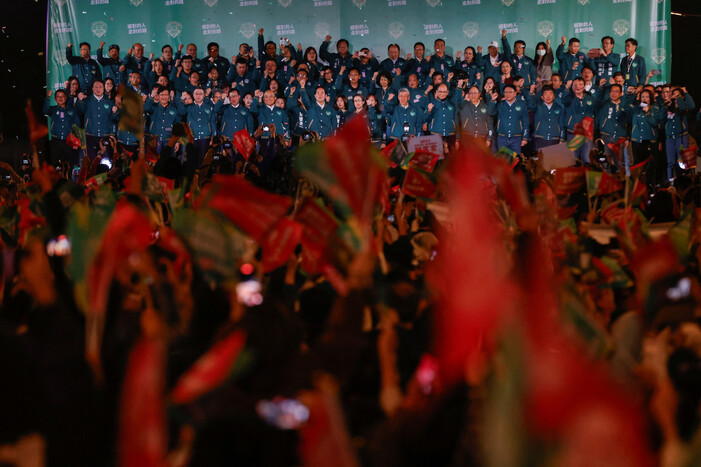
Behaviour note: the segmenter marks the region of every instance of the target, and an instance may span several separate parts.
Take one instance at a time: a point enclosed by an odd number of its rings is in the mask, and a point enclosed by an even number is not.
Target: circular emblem
[[[171,115],[175,115],[175,111],[171,109],[170,111],[169,109],[169,114]]]
[[[331,116],[331,112],[332,111],[328,110],[325,112],[327,116]]]
[[[240,29],[240,33],[247,39],[251,38],[255,33],[255,24],[250,22],[246,22],[241,24]]]
[[[521,106],[517,106],[519,105],[515,106],[515,110],[517,111],[521,111],[522,107],[521,109]]]
[[[452,111],[453,109],[452,105],[448,105],[447,107],[449,111]],[[516,109],[519,110],[521,109]]]
[[[557,115],[561,114],[560,113],[560,110],[558,109],[557,109],[553,112]]]
[[[109,103],[104,103],[103,105],[104,109],[108,110],[109,108]]]
[[[482,108],[480,109],[481,113],[485,114],[487,110],[488,109]]]
[[[462,29],[465,36],[471,39],[475,37],[478,33],[479,31],[479,27],[478,23],[471,21],[469,22],[465,22]]]
[[[211,114],[211,110],[208,108],[206,108],[205,111],[205,113],[209,114],[210,112]]]
[[[632,65],[633,68],[636,68],[638,65],[637,61],[636,63],[635,61]]]
[[[416,115],[415,111],[413,110],[411,110],[409,114],[413,117],[414,116]]]
[[[243,117],[244,116],[246,115],[246,111],[245,110],[241,110],[240,113]]]

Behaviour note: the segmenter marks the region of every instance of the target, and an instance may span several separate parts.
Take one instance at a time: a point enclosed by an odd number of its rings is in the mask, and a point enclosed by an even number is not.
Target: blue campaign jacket
[[[634,87],[640,86],[644,84],[647,76],[646,64],[644,58],[637,54],[632,59],[627,55],[621,59],[620,70],[624,75],[626,85]]]
[[[389,121],[389,128],[387,132],[389,137],[394,138],[400,138],[405,134],[404,125],[408,124],[408,135],[419,135],[421,131],[425,118],[425,114],[421,109],[410,104],[406,109],[400,105],[396,105]]]
[[[287,140],[291,137],[288,118],[286,110],[273,106],[271,110],[266,104],[259,105],[255,99],[254,99],[251,105],[251,112],[257,116],[259,125],[265,126],[271,123],[275,125],[275,131],[277,136],[284,136]],[[272,135],[271,131],[263,131],[261,137],[271,137]]]
[[[513,66],[512,76],[520,76],[524,78],[524,87],[528,88],[532,84],[536,83],[536,69],[532,58],[525,56],[526,55],[519,57],[511,53],[511,49],[507,39],[504,37],[503,44],[505,40],[504,50],[504,54],[507,60],[511,62]]]
[[[85,93],[92,93],[92,85],[95,80],[103,79],[98,62],[91,58],[87,60],[84,59],[80,56],[74,56],[72,47],[66,47],[66,58],[72,67],[72,74],[78,78],[81,90]]]
[[[428,131],[439,134],[442,136],[449,136],[455,134],[457,112],[458,106],[452,101],[448,99],[442,100],[436,100],[432,109],[427,112],[426,121],[428,125]]]
[[[122,59],[114,60],[108,56],[103,56],[103,48],[98,48],[96,56],[97,56],[97,60],[102,67],[103,72],[102,74],[104,79],[110,78],[114,81],[116,88],[122,83],[126,82],[126,76],[124,72],[120,71],[120,68],[123,64]]]
[[[596,71],[596,80],[605,79],[608,81],[613,77],[613,74],[619,70],[621,59],[621,54],[612,53],[605,57],[601,56],[589,61]]]
[[[77,103],[76,107],[78,111],[83,117],[85,131],[86,135],[96,136],[101,137],[109,134],[113,131],[113,127],[115,115],[112,110],[114,104],[110,99],[103,95],[99,101],[94,95],[90,95]]]
[[[178,100],[175,102],[181,117],[184,117],[192,132],[195,140],[209,138],[216,132],[217,114],[213,111],[214,106],[210,100],[205,98],[200,106],[194,102],[191,104],[185,104]]]
[[[581,99],[576,97],[577,96],[570,92],[563,96],[563,102],[565,106],[566,118],[566,127],[570,132],[574,131],[576,123],[580,123],[583,118],[588,117],[595,118],[597,105],[596,106],[596,101],[592,96],[585,92]]]
[[[520,137],[527,140],[529,136],[529,125],[530,123],[527,103],[522,99],[516,98],[511,105],[504,99],[497,104],[497,135],[505,137]]]
[[[628,114],[630,130],[631,140],[638,143],[646,141],[653,141],[657,140],[659,133],[659,126],[660,122],[665,116],[666,112],[657,105],[653,103],[647,113],[639,104],[631,104]]]
[[[231,104],[224,104],[224,100],[219,100],[214,107],[214,112],[221,116],[221,125],[218,134],[226,137],[232,139],[234,133],[246,129],[252,136],[255,131],[255,128],[252,113],[246,106],[241,103],[235,107]]]
[[[352,55],[348,53],[344,56],[338,53],[330,53],[328,50],[330,41],[323,41],[319,48],[319,56],[323,61],[327,62],[333,71],[334,77],[338,76],[341,68],[345,66],[347,72],[352,67],[353,61]]]
[[[596,127],[600,131],[601,135],[616,139],[628,136],[627,126],[628,118],[627,113],[629,108],[622,99],[617,105],[609,100],[601,104],[597,113],[595,121]]]
[[[52,137],[58,139],[65,140],[71,132],[73,125],[79,126],[81,125],[80,118],[76,109],[67,106],[63,107],[55,106],[50,106],[50,98],[46,98],[44,104],[43,111],[46,116],[50,118],[50,126],[49,130]]]
[[[529,107],[533,113],[534,121],[534,137],[537,139],[542,139],[547,141],[551,141],[555,139],[564,139],[565,135],[565,110],[563,106],[555,100],[550,108],[540,99],[533,96],[529,99]]]
[[[581,76],[582,69],[587,65],[590,65],[590,60],[584,53],[578,52],[574,55],[565,50],[565,46],[561,45],[557,49],[556,56],[559,62],[559,74],[561,75],[563,83],[565,83]],[[576,61],[580,64],[576,68],[573,68]]]
[[[167,141],[171,136],[174,124],[180,122],[182,118],[175,104],[170,103],[165,107],[148,97],[144,105],[144,112],[150,116],[150,123],[148,129],[149,134],[158,136],[158,141],[161,142]]]
[[[320,138],[326,138],[332,135],[338,127],[337,124],[337,112],[330,103],[326,103],[322,109],[316,102],[309,104],[305,113],[305,128],[309,131],[317,132]]]

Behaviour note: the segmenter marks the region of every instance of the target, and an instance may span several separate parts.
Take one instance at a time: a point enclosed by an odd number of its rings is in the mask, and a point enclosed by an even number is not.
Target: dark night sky
[[[26,137],[25,119],[23,111],[25,99],[32,98],[36,112],[39,113],[45,92],[45,58],[47,0],[2,0],[2,24],[0,24],[0,113],[2,117],[1,128],[6,141],[5,148],[14,141],[24,141]],[[689,15],[684,17],[672,16],[672,28],[673,50],[677,51],[696,47],[695,43],[701,29],[701,0],[672,0],[672,11]],[[687,84],[694,96],[701,100],[701,80],[698,59],[691,64],[686,61],[673,60],[672,74],[674,82]]]

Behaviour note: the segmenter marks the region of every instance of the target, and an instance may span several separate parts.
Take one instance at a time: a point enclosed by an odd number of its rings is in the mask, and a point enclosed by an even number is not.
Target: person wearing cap
[[[84,93],[89,93],[95,80],[102,80],[102,74],[98,63],[90,57],[90,44],[86,42],[82,42],[79,47],[80,49],[80,56],[74,56],[72,43],[69,43],[66,48],[66,58],[72,67],[72,74],[77,77],[80,84],[80,90]]]
[[[233,135],[237,132],[244,129],[248,131],[250,135],[254,135],[255,127],[252,114],[248,108],[242,102],[242,98],[239,90],[235,88],[231,88],[226,99],[220,99],[213,107],[214,112],[221,117],[220,128],[216,133],[229,139],[233,139]]]
[[[504,55],[506,59],[512,63],[514,70],[514,74],[524,78],[524,82],[523,87],[530,90],[531,86],[536,84],[536,71],[533,59],[524,55],[526,44],[524,40],[517,40],[514,45],[514,53],[512,54],[507,37],[503,35],[504,49]]]
[[[143,45],[139,43],[135,43],[128,51],[126,56],[124,60],[124,64],[126,69],[126,73],[130,73],[132,71],[137,71],[141,74],[144,73],[146,64],[148,60],[144,55],[144,49]]]
[[[388,123],[389,127],[386,135],[391,139],[399,139],[406,140],[411,136],[415,136],[420,135],[422,126],[424,124],[425,116],[424,112],[419,108],[410,103],[410,94],[409,90],[405,88],[400,88],[398,96],[398,104],[395,106]]]
[[[405,72],[405,76],[407,77],[412,73],[417,75],[419,87],[424,88],[430,79],[430,69],[429,62],[424,57],[425,47],[422,42],[416,42],[414,45],[414,58],[407,54],[407,66]]]
[[[67,98],[65,90],[59,88],[55,94],[56,106],[50,106],[52,91],[47,90],[43,111],[46,116],[50,118],[50,126],[49,130],[51,137],[50,146],[51,161],[54,165],[59,161],[65,161],[71,164],[75,163],[76,151],[67,144],[66,140],[71,133],[73,126],[81,126],[80,118],[76,109],[66,106]]]
[[[540,99],[533,94],[529,95],[529,110],[533,113],[534,123],[534,147],[536,152],[543,148],[558,144],[565,138],[565,110],[563,106],[555,101],[555,91],[551,85],[544,85],[540,93]]]
[[[349,42],[345,39],[339,39],[336,44],[337,53],[330,53],[328,50],[332,36],[327,35],[319,48],[319,57],[323,60],[328,63],[332,70],[334,79],[341,73],[341,69],[349,70],[353,65],[353,58],[349,51]]]
[[[215,42],[210,42],[207,46],[208,55],[207,59],[207,71],[216,66],[221,76],[224,77],[227,75],[230,66],[230,62],[224,57],[219,54],[219,44]]]
[[[439,38],[434,41],[434,46],[435,54],[430,57],[429,64],[430,70],[448,75],[454,69],[455,63],[454,59],[445,53],[445,41]]]
[[[517,95],[516,88],[510,84],[506,84],[503,89],[503,99],[498,103],[496,112],[497,116],[497,150],[503,147],[505,147],[518,154],[522,153],[522,147],[528,143],[530,122],[527,103],[521,99],[517,99]]]
[[[645,59],[637,54],[638,41],[632,37],[625,40],[625,49],[627,55],[622,58],[620,65],[620,70],[624,75],[626,87],[638,89],[636,91],[641,91],[646,80],[647,72]]]
[[[371,87],[380,69],[380,64],[367,47],[365,47],[355,54],[354,55],[353,66],[358,69],[360,76],[360,81],[361,85],[368,89]]]
[[[232,88],[238,89],[240,95],[244,95],[247,93],[254,93],[256,88],[256,77],[258,73],[257,69],[251,70],[248,69],[248,63],[245,58],[237,57],[234,66],[231,66],[227,75],[227,80]]]
[[[619,68],[621,60],[621,55],[613,52],[613,48],[615,41],[613,37],[609,36],[605,36],[601,39],[602,49],[598,49],[598,55],[590,60],[596,72],[596,78],[599,83],[604,79],[607,83],[613,76],[613,75]]]
[[[484,70],[485,78],[492,77],[496,83],[501,83],[501,62],[506,59],[506,55],[499,52],[499,45],[497,41],[491,41],[488,46],[488,53],[482,57],[481,63]],[[506,39],[506,30],[502,30],[502,45],[505,51],[509,47],[508,42]]]
[[[571,38],[568,43],[566,36],[562,36],[561,43],[558,47],[556,52],[556,56],[559,62],[559,72],[562,77],[563,82],[567,84],[575,78],[580,77],[582,70],[586,64],[589,64],[589,60],[585,54],[580,51],[580,40],[577,38]],[[568,49],[566,53],[564,49],[566,44],[568,44]]]
[[[97,51],[96,55],[98,63],[102,66],[104,79],[111,78],[114,82],[116,87],[125,82],[127,78],[125,72],[126,68],[123,64],[122,60],[119,56],[120,50],[119,46],[115,44],[110,45],[108,49],[108,57],[103,56],[103,48],[106,42],[102,41]]]

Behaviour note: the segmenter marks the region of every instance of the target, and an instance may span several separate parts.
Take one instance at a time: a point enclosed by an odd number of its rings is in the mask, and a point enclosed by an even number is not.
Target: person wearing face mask
[[[534,64],[536,71],[536,78],[537,90],[540,90],[544,85],[553,83],[551,83],[553,72],[554,55],[550,46],[550,38],[545,42],[539,42],[536,46],[536,56],[534,60]]]
[[[72,67],[72,74],[77,77],[80,84],[80,90],[84,93],[89,93],[95,80],[102,80],[102,73],[98,64],[90,55],[91,48],[89,43],[83,41],[80,45],[80,56],[77,57],[73,55],[73,47],[71,42],[66,46],[66,58],[68,62]]]

